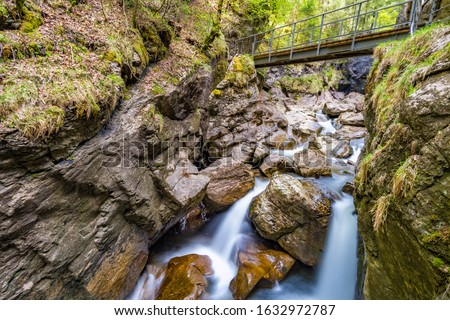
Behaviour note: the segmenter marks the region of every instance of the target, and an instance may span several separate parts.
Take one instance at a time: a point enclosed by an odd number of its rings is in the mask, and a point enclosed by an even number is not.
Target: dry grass
[[[364,184],[367,180],[370,167],[370,164],[373,158],[373,154],[370,153],[366,155],[361,162],[361,163],[356,179],[357,179],[359,184]]]
[[[377,200],[372,210],[372,214],[373,214],[372,218],[373,226],[374,230],[377,232],[381,230],[381,228],[386,220],[389,206],[391,201],[391,196],[389,195],[383,195]]]
[[[413,157],[410,157],[400,166],[394,175],[392,179],[392,193],[395,198],[399,198],[402,197],[406,199],[412,197],[414,194],[414,185],[417,175],[417,168],[414,162]]]

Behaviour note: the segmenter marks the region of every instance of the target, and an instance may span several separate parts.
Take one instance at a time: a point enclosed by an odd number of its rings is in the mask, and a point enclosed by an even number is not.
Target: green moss
[[[25,5],[24,7],[25,0],[15,0],[16,5],[16,9],[19,14],[19,15],[23,16],[24,14]]]
[[[441,259],[437,257],[436,256],[433,260],[433,266],[437,267],[438,268],[439,268],[445,265],[444,261]]]
[[[223,91],[218,89],[216,89],[212,91],[212,94],[216,97],[221,97],[223,95]]]
[[[9,13],[8,12],[8,11],[3,2],[4,1],[0,1],[0,18],[7,18]]]
[[[249,76],[253,75],[254,71],[255,73],[255,68],[253,60],[251,56],[249,55],[240,55],[233,58],[233,65],[232,63],[235,72],[238,73],[243,73]]]
[[[319,71],[313,74],[309,74],[299,77],[295,77],[285,76],[278,80],[278,84],[281,88],[287,92],[294,93],[303,93],[318,94],[327,90],[333,89],[337,89],[340,81],[343,77],[342,71],[336,70],[333,66],[328,66]]]
[[[38,89],[34,82],[30,81],[22,81],[18,82],[13,81],[4,83],[4,87],[0,94],[0,117],[5,117],[10,113],[20,109],[23,106],[29,105],[34,103],[38,98]]]
[[[162,114],[157,109],[155,105],[151,104],[149,104],[149,105],[142,109],[142,117],[146,126],[150,129],[158,131],[160,133],[162,132],[164,125],[164,118]]]
[[[23,12],[23,16],[25,21],[21,24],[20,31],[28,33],[33,31],[43,24],[43,19],[40,13],[34,12],[29,10],[25,7],[23,7],[22,12]]]
[[[245,88],[248,84],[250,80],[255,74],[255,70],[254,63],[251,57],[247,55],[241,55],[239,56],[235,56],[227,70],[226,74],[224,79],[230,82],[230,84],[238,88]]]
[[[431,233],[424,235],[421,239],[422,242],[428,245],[432,245],[441,244],[445,243],[450,244],[450,229],[448,228],[442,228]]]
[[[155,82],[153,86],[152,93],[153,91],[153,94],[157,95],[161,95],[165,94],[165,90],[162,86]]]

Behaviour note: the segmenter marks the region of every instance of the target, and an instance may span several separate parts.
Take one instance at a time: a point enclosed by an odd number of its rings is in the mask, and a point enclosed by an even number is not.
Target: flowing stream
[[[357,220],[354,211],[353,198],[341,191],[345,183],[354,179],[352,166],[342,166],[342,161],[335,168],[331,177],[322,177],[315,180],[336,195],[337,199],[333,202],[331,215],[324,252],[318,267],[312,268],[296,263],[284,280],[277,284],[272,288],[256,288],[248,298],[253,299],[354,299],[357,279]],[[237,268],[235,260],[236,252],[236,243],[255,236],[256,232],[252,227],[247,216],[252,199],[263,191],[269,183],[269,179],[257,177],[255,183],[255,187],[245,196],[232,205],[228,210],[215,216],[201,230],[191,234],[168,235],[162,238],[152,251],[149,264],[159,266],[164,265],[173,257],[194,253],[207,255],[211,258],[214,274],[209,279],[209,286],[205,299],[233,299],[228,289],[229,283],[236,274]],[[141,278],[128,299],[153,299],[160,281],[152,274],[146,271]],[[363,139],[358,139],[351,142],[354,153],[348,160],[356,161],[362,149],[364,143]],[[328,131],[331,124],[321,118],[324,128]],[[304,146],[299,144],[295,149],[299,150]],[[306,179],[299,176],[293,175],[298,179]]]

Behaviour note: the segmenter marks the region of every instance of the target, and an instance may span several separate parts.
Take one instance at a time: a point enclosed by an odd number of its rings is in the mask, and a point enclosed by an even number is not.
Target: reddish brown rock
[[[158,293],[157,300],[196,300],[200,298],[206,290],[208,283],[206,276],[211,275],[213,272],[211,264],[211,259],[207,256],[194,254],[190,254],[185,256],[172,258],[169,262],[165,274],[165,276]]]
[[[270,250],[266,250],[258,252],[238,252],[238,263],[239,267],[237,275],[230,283],[230,290],[232,293],[234,299],[244,299],[248,296],[258,283],[265,282],[273,285],[277,281],[281,281],[286,275],[295,263],[295,259],[288,254],[280,251]]]

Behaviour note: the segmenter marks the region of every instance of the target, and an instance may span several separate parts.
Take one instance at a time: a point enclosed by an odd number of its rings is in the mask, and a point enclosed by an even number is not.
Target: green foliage
[[[439,268],[445,265],[444,261],[441,259],[437,257],[436,256],[433,260],[433,266],[437,267],[438,268]]]
[[[153,94],[157,95],[161,95],[165,94],[165,90],[160,84],[156,83],[154,83],[152,91],[153,91]]]
[[[221,97],[223,95],[223,91],[218,89],[216,89],[212,91],[212,94],[216,97]]]
[[[44,23],[43,19],[40,13],[39,12],[35,12],[26,8],[24,5],[21,10],[21,15],[22,13],[24,21],[20,27],[20,31],[28,33],[33,31],[37,29],[37,28]]]
[[[3,0],[0,0],[0,19],[5,18],[7,18],[9,13],[8,12],[7,8],[6,7],[3,2]]]

